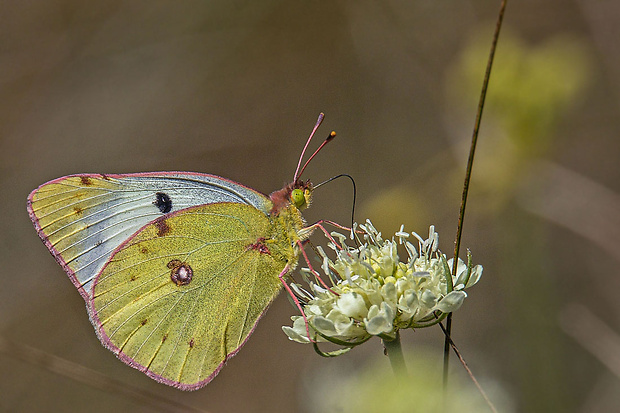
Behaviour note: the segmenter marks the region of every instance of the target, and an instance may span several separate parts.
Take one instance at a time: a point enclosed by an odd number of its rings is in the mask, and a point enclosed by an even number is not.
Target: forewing
[[[91,320],[101,341],[123,361],[159,381],[186,390],[192,390],[204,386],[217,374],[227,359],[236,353],[246,340],[260,317],[281,288],[278,276],[286,264],[286,260],[270,253],[270,238],[273,227],[265,214],[253,207],[236,203],[219,203],[190,208],[161,218],[143,228],[116,251],[95,281],[90,311]],[[292,246],[275,246],[292,250]]]
[[[92,282],[116,248],[146,224],[166,214],[197,205],[221,202],[235,202],[251,205],[266,213],[270,207],[269,201],[264,195],[234,182],[212,175],[181,172],[147,173],[119,175],[101,175],[91,174],[62,177],[42,185],[31,193],[28,199],[28,211],[39,235],[50,251],[65,270],[86,301],[92,297]]]

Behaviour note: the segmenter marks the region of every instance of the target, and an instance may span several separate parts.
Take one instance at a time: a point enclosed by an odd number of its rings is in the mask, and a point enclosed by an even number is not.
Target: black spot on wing
[[[169,213],[172,209],[172,201],[169,196],[165,193],[161,192],[157,192],[155,201],[153,203],[159,210],[160,212],[164,214]]]

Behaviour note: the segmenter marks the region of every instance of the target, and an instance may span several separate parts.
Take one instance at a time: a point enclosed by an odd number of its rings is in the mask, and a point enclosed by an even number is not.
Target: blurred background
[[[390,367],[377,338],[337,359],[322,359],[309,347],[289,341],[281,330],[296,312],[282,293],[246,345],[209,386],[189,394],[157,383],[119,361],[98,343],[80,296],[38,238],[26,213],[26,196],[38,185],[65,174],[184,170],[219,174],[268,194],[291,180],[300,151],[320,111],[327,113],[319,138],[336,129],[338,136],[312,163],[304,175],[316,183],[340,173],[349,173],[357,180],[357,220],[369,218],[387,236],[401,227],[426,235],[430,224],[436,225],[444,253],[452,252],[469,139],[500,1],[240,1],[213,2],[32,0],[0,2],[0,177],[2,208],[0,219],[0,259],[6,264],[0,289],[0,410],[16,412],[61,411],[154,411],[151,404],[89,380],[89,370],[170,401],[154,403],[162,410],[183,410],[179,404],[211,412],[350,411],[350,401],[370,393],[361,378],[378,381]],[[618,272],[620,257],[620,92],[620,3],[610,0],[525,0],[509,2],[480,136],[462,244],[486,270],[454,318],[453,337],[470,366],[501,411],[548,412],[617,411],[620,404],[620,278]],[[416,386],[399,395],[407,403],[390,411],[428,411],[420,401],[439,395],[443,338],[439,329],[403,332],[403,345],[413,366]],[[350,222],[352,190],[343,179],[319,189],[305,218]],[[452,356],[453,389],[470,386],[461,366]],[[72,363],[65,374],[49,371],[59,357]],[[481,403],[475,389],[464,393]],[[385,398],[392,390],[373,388]],[[365,403],[366,412],[380,409]]]

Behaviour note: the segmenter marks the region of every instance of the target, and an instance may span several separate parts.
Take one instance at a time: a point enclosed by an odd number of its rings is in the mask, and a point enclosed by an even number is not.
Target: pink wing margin
[[[89,316],[98,337],[104,346],[114,353],[124,363],[144,373],[158,382],[186,391],[197,390],[212,381],[229,359],[236,355],[245,344],[255,329],[259,321],[268,309],[271,303],[266,306],[252,327],[246,338],[239,346],[229,353],[219,365],[208,377],[194,384],[186,384],[171,380],[151,371],[145,366],[123,353],[121,349],[114,345],[105,332],[94,307],[92,292],[100,274],[110,261],[113,256],[139,232],[157,217],[143,225],[133,233],[133,235],[120,244],[110,255],[106,262],[96,275],[91,289],[87,290],[78,279],[75,273],[62,255],[50,241],[45,233],[33,208],[34,198],[39,190],[48,185],[58,183],[72,177],[96,179],[152,178],[168,177],[182,179],[192,178],[199,182],[206,183],[218,182],[229,188],[239,191],[248,198],[244,202],[268,214],[271,207],[269,199],[263,194],[250,188],[233,181],[216,175],[188,172],[172,171],[174,172],[155,172],[120,174],[94,174],[90,173],[69,175],[55,179],[41,185],[30,193],[27,200],[27,208],[29,216],[40,238],[58,263],[64,270],[85,301]],[[192,207],[213,202],[207,198],[195,203],[195,205],[165,214],[161,217],[166,218]],[[289,269],[285,268],[280,276],[281,278]],[[151,190],[157,192],[157,187]]]
[[[67,274],[74,285],[77,289],[84,300],[88,303],[91,299],[90,292],[85,291],[82,285],[78,280],[73,270],[69,267],[67,263],[60,253],[49,240],[47,236],[41,227],[39,220],[34,211],[32,206],[34,197],[39,190],[46,185],[60,182],[70,177],[98,177],[101,175],[91,174],[80,174],[61,177],[43,184],[38,187],[30,193],[27,199],[27,210],[30,218],[36,230],[38,235],[54,258]]]
[[[52,180],[41,185],[30,193],[27,200],[27,208],[29,216],[40,238],[58,263],[68,275],[71,281],[78,290],[80,294],[87,303],[91,300],[92,292],[84,287],[73,270],[62,255],[50,241],[42,227],[36,214],[33,209],[34,196],[47,185],[61,183],[69,178],[92,179],[117,179],[121,180],[125,178],[145,178],[145,186],[144,191],[149,191],[153,194],[167,188],[154,186],[148,188],[148,178],[169,178],[181,181],[186,180],[197,185],[204,185],[204,196],[188,204],[184,204],[181,209],[199,205],[217,202],[222,202],[221,197],[227,194],[239,198],[239,202],[251,205],[267,214],[270,208],[269,200],[264,194],[231,180],[215,175],[191,172],[171,171],[155,172],[120,174],[94,174],[90,173],[69,175]],[[163,215],[154,211],[150,219],[146,218],[141,222],[137,223],[134,234],[149,222],[158,218]],[[208,187],[218,185],[218,192],[210,191]],[[218,197],[210,193],[220,195]],[[230,201],[228,198],[223,200]]]
[[[226,355],[224,359],[210,375],[197,383],[187,384],[171,380],[151,371],[145,366],[123,353],[121,349],[113,343],[106,333],[96,311],[95,307],[94,300],[90,299],[87,303],[87,308],[90,320],[101,343],[109,350],[116,355],[117,358],[129,366],[142,372],[156,381],[179,389],[185,391],[192,391],[197,390],[205,386],[213,380],[219,373],[229,359],[236,355],[247,342],[262,318],[269,308],[276,296],[275,295],[256,320],[245,339],[241,344]],[[150,225],[149,223],[139,230],[131,237],[121,244],[113,253],[97,276],[93,284],[93,291],[97,284],[99,277],[116,254],[119,251],[132,242],[133,238],[146,227]],[[166,219],[170,217],[184,212],[194,207],[192,207],[172,213],[168,214],[160,219]],[[284,283],[283,278],[290,270],[288,264],[279,275],[280,280]]]

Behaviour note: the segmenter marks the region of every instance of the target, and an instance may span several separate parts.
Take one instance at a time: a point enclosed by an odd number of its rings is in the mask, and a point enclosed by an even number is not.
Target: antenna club
[[[328,136],[326,139],[326,141],[329,141],[335,138],[336,136],[336,132],[334,131],[332,131]]]

